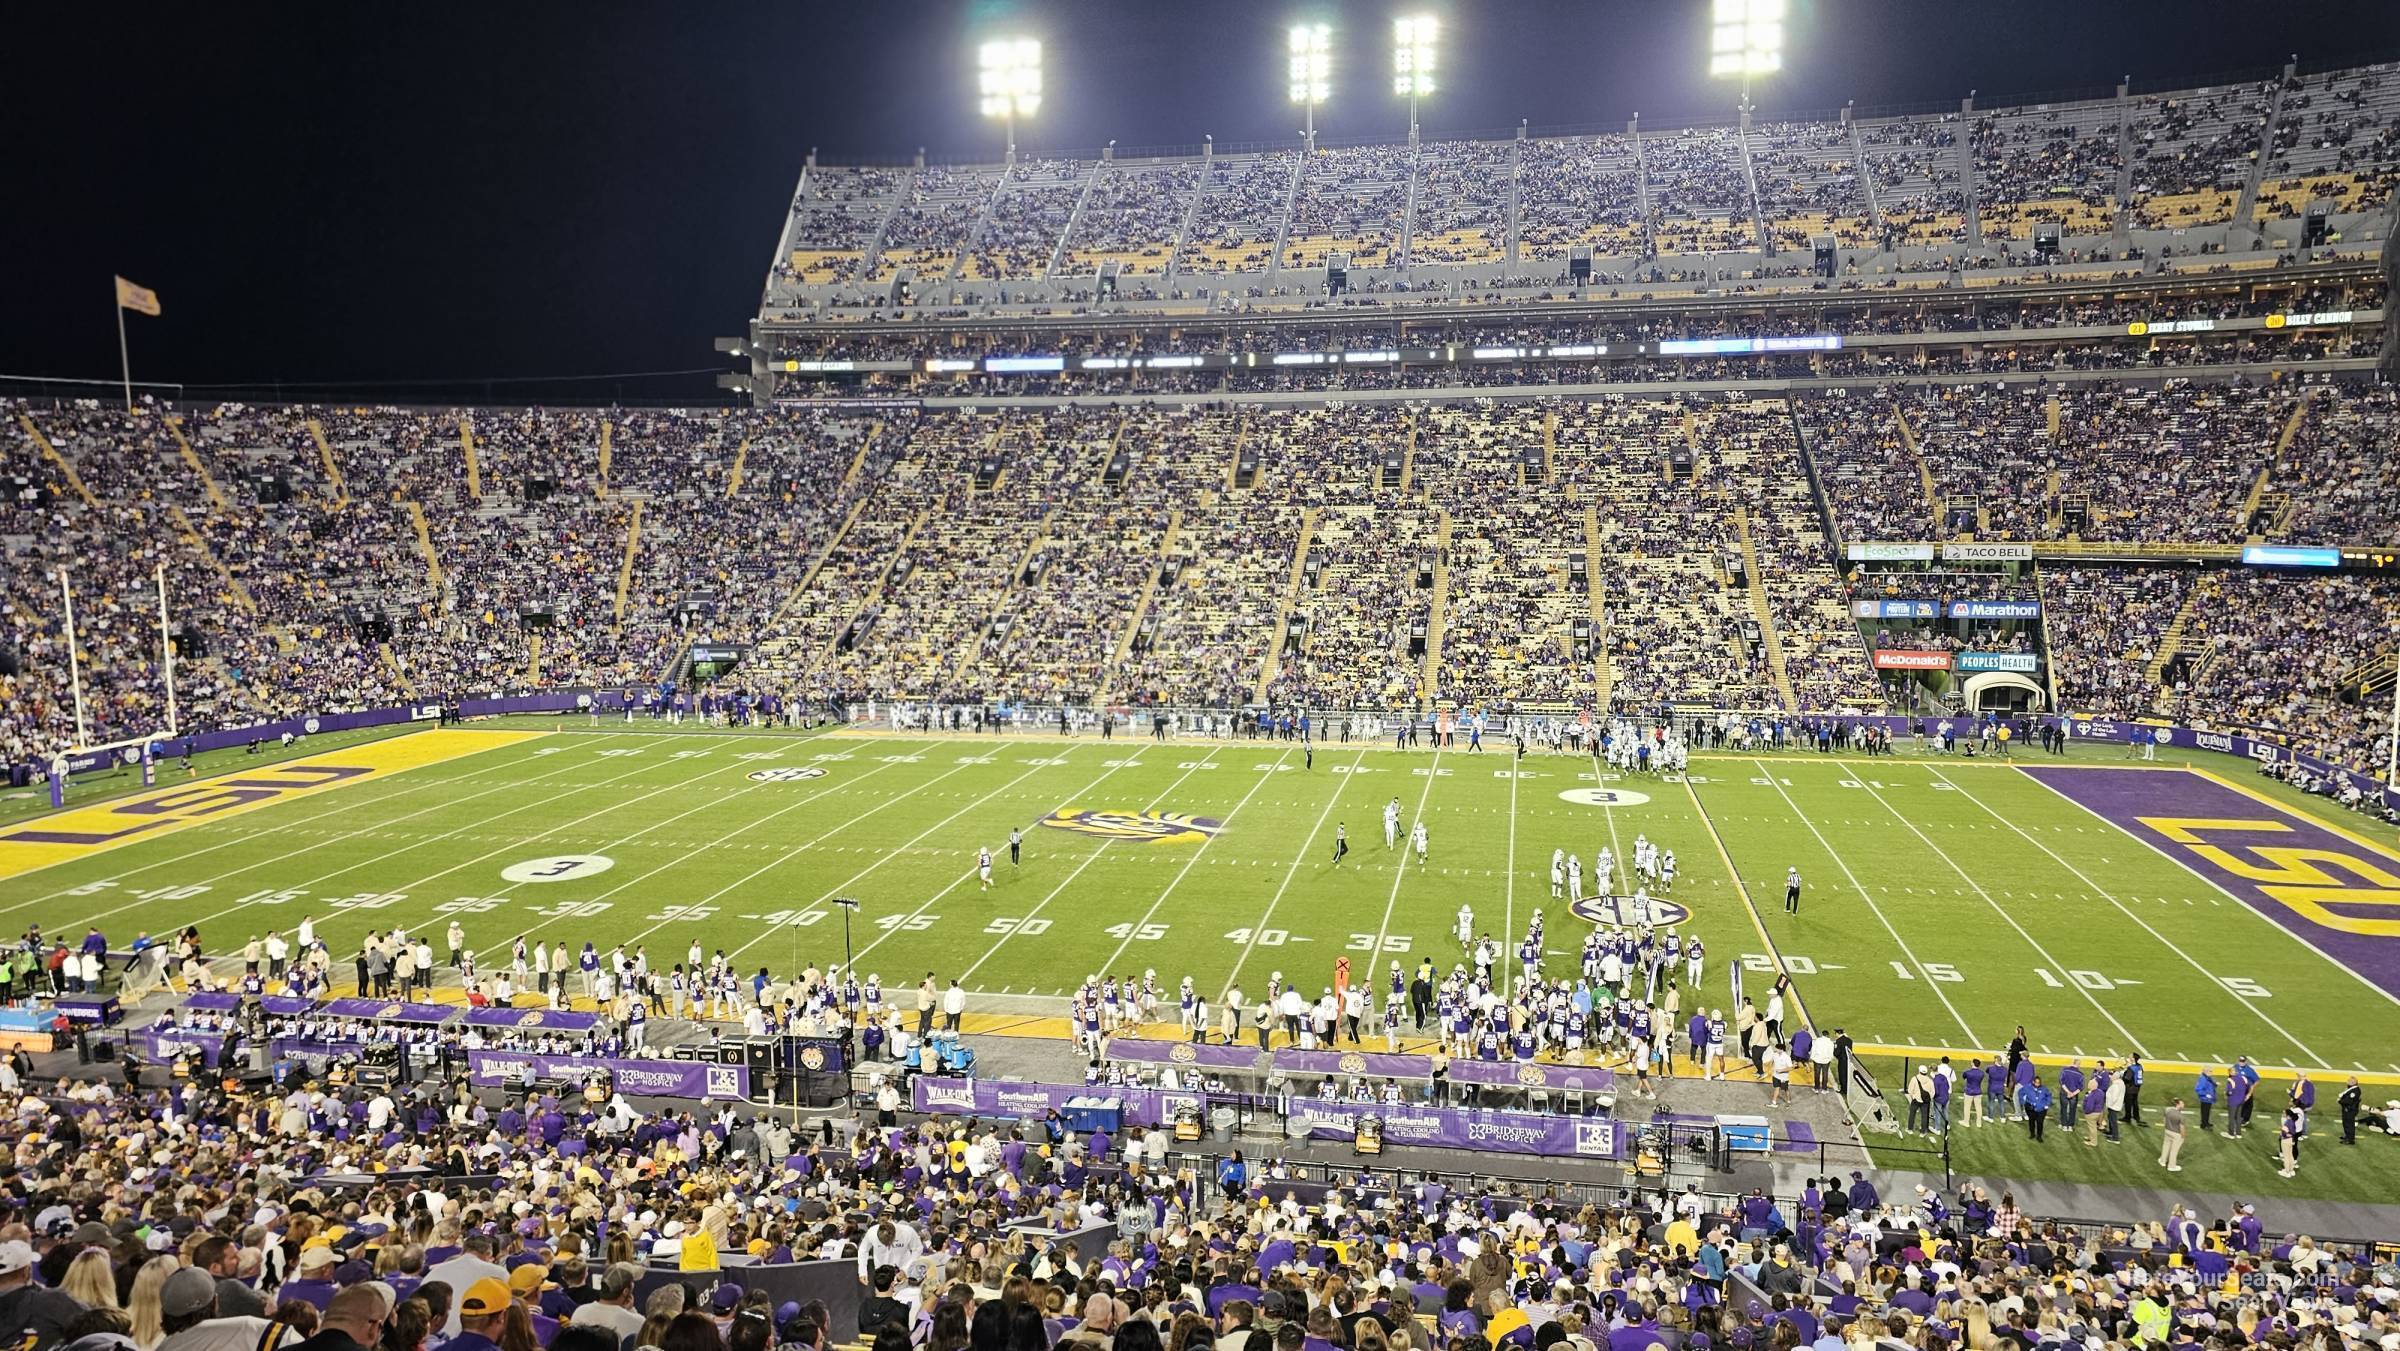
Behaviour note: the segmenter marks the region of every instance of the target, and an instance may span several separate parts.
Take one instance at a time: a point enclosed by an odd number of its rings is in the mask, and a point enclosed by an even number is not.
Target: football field
[[[2278,795],[2232,760],[2207,773],[2128,765],[2115,747],[2081,747],[2067,760],[1852,759],[1798,751],[1694,757],[1689,776],[1602,775],[1578,756],[1320,744],[1312,766],[1297,743],[759,733],[542,721],[509,730],[426,731],[154,790],[0,827],[0,924],[75,940],[96,924],[115,947],[194,923],[217,958],[310,916],[335,956],[335,992],[350,993],[350,957],[368,929],[441,927],[456,916],[489,972],[517,937],[644,948],[661,969],[699,944],[780,976],[843,961],[846,896],[857,967],[900,989],[955,976],[991,1008],[1052,1012],[1086,975],[1156,973],[1169,1001],[1187,974],[1213,999],[1235,983],[1253,1000],[1275,971],[1313,995],[1345,956],[1355,972],[1461,960],[1453,932],[1461,905],[1511,952],[1537,908],[1547,915],[1548,970],[1572,973],[1592,916],[1630,918],[1629,906],[1552,900],[1552,850],[1625,859],[1641,836],[1676,854],[1679,875],[1652,915],[1706,941],[1702,1005],[1727,1007],[1737,964],[1753,995],[1786,970],[1818,1026],[1844,1026],[1861,1045],[1989,1053],[2022,1027],[2038,1052],[2222,1064],[2236,1056],[2330,1072],[2400,1075],[2391,906],[2400,903],[2400,851],[2361,818]],[[1427,823],[1426,862],[1384,845],[1382,810],[1396,798],[1403,826]],[[1804,879],[1799,914],[1784,913],[1786,868]],[[978,847],[996,855],[990,889],[977,876]],[[1008,860],[1010,828],[1024,831],[1023,862]]]

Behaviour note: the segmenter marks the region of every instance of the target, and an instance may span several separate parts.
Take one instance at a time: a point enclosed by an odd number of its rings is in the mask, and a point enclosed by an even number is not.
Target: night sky
[[[1706,78],[1704,0],[1310,3],[1029,0],[861,5],[482,1],[467,5],[38,5],[11,11],[4,126],[11,202],[0,227],[0,375],[116,376],[109,276],[118,271],[162,295],[164,318],[129,316],[135,376],[205,385],[278,383],[292,399],[387,386],[389,398],[715,397],[707,374],[565,386],[488,380],[723,368],[709,340],[738,333],[756,298],[803,155],[816,146],[828,161],[998,158],[999,130],[974,115],[973,43],[1005,32],[1043,39],[1050,98],[1019,138],[1026,152],[1231,144],[1293,138],[1299,122],[1284,93],[1284,29],[1303,17],[1335,27],[1334,95],[1318,115],[1321,139],[1389,139],[1405,134],[1405,111],[1388,89],[1390,19],[1420,10],[1442,16],[1442,89],[1422,110],[1427,134],[1618,125],[1636,110],[1659,125],[1729,116],[1735,88]],[[2271,70],[2291,53],[2316,66],[2400,49],[2400,5],[2380,3],[1950,3],[1946,0],[1793,0],[1786,73],[1757,89],[1765,113],[1953,103],[1959,96],[2102,92],[2124,75],[2151,89]]]

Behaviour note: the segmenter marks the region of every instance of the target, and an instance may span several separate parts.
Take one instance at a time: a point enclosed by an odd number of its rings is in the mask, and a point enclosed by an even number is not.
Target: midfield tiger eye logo
[[[1038,822],[1043,827],[1115,840],[1146,841],[1152,843],[1199,843],[1215,835],[1223,827],[1219,820],[1182,813],[1140,811],[1136,812],[1060,809]]]

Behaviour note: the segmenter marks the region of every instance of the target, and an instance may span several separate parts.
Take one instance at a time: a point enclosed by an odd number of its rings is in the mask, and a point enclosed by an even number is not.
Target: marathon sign
[[[495,1051],[469,1051],[468,1060],[469,1081],[476,1087],[508,1087],[523,1084],[529,1077],[535,1081],[578,1080],[604,1073],[610,1076],[618,1090],[629,1095],[678,1098],[694,1100],[747,1099],[750,1095],[750,1075],[748,1066],[645,1059],[563,1056]]]
[[[1946,614],[1951,619],[1994,620],[2033,619],[2040,617],[2041,609],[2039,601],[2023,600],[1956,600],[1948,603]]]
[[[1935,559],[1935,546],[1929,543],[1878,542],[1852,542],[1845,547],[1846,557],[1852,561],[1880,561],[1929,562]]]
[[[1941,545],[1940,555],[1944,562],[2029,562],[2033,559],[2033,546],[2028,543],[1954,542]]]
[[[1948,671],[1953,669],[1952,655],[1945,651],[1899,649],[1876,649],[1873,653],[1873,666],[1880,670]]]
[[[1955,669],[1964,672],[2000,672],[2033,673],[2039,669],[2038,656],[2030,653],[1963,652],[1956,656]]]

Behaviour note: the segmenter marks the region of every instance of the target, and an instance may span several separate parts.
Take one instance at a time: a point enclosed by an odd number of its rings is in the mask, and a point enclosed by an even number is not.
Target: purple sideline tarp
[[[566,1010],[485,1007],[469,1009],[464,1022],[469,1026],[523,1030],[587,1031],[599,1022],[599,1014]]]
[[[197,1052],[204,1066],[215,1069],[220,1059],[221,1037],[213,1035],[192,1036],[162,1031],[156,1024],[143,1029],[136,1034],[145,1057],[151,1063],[162,1064],[188,1053]]]
[[[917,1075],[910,1080],[912,1109],[921,1112],[950,1112],[1035,1119],[1076,1099],[1112,1100],[1122,1109],[1122,1122],[1129,1127],[1162,1124],[1180,1104],[1200,1104],[1202,1095],[1137,1088],[1041,1084],[1012,1081]]]
[[[1453,1082],[1494,1087],[1609,1092],[1615,1089],[1615,1074],[1600,1068],[1528,1062],[1457,1059],[1450,1065],[1449,1076]]]
[[[1301,1074],[1366,1076],[1380,1078],[1418,1080],[1430,1080],[1432,1063],[1430,1056],[1404,1054],[1307,1050],[1287,1047],[1274,1051],[1271,1064],[1276,1071]]]
[[[1110,1038],[1105,1047],[1107,1057],[1114,1060],[1240,1071],[1255,1071],[1259,1052],[1245,1047],[1119,1036]]]
[[[1498,1110],[1354,1103],[1294,1097],[1287,1101],[1287,1123],[1298,1125],[1312,1138],[1346,1139],[1355,1136],[1357,1120],[1367,1116],[1381,1117],[1386,1144],[1513,1153],[1554,1157],[1617,1158],[1617,1133],[1612,1120]]]
[[[500,1051],[469,1051],[468,1060],[469,1081],[480,1088],[516,1085],[530,1072],[535,1079],[578,1079],[603,1070],[614,1076],[618,1089],[632,1095],[682,1098],[695,1100],[746,1099],[750,1094],[749,1066],[649,1059],[560,1056]]]
[[[1291,1096],[1286,1102],[1287,1119],[1317,1138],[1350,1138],[1361,1116],[1382,1117],[1387,1142],[1419,1146],[1564,1157],[1616,1158],[1619,1144],[1612,1121],[1498,1110],[1349,1103]],[[1201,1104],[1202,1095],[1139,1089],[1038,1084],[918,1075],[910,1081],[912,1106],[915,1111],[1035,1118],[1078,1097],[1115,1100],[1128,1127],[1161,1124],[1183,1103]]]
[[[448,1022],[462,1012],[462,1008],[447,1005],[411,1003],[373,998],[343,997],[326,1000],[320,1007],[322,1014],[332,1017],[421,1024],[438,1024]]]

